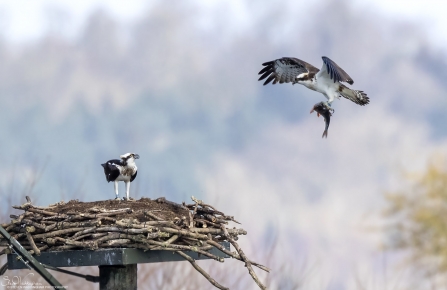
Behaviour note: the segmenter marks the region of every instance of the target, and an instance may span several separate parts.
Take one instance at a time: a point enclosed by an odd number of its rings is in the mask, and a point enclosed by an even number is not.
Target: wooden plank
[[[123,289],[130,290],[137,290],[137,264],[129,264],[131,265],[115,266],[99,266],[100,278],[100,290],[119,290]]]

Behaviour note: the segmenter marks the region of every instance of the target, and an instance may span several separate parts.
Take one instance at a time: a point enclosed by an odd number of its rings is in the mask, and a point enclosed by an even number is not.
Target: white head
[[[139,155],[135,153],[127,153],[120,156],[120,157],[125,165],[134,165],[135,163],[135,159],[139,159]]]

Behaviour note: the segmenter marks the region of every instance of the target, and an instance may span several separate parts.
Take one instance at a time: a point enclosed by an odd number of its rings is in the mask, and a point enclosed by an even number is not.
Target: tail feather
[[[350,100],[359,105],[363,106],[369,104],[369,98],[363,91],[357,90],[353,90],[345,86],[341,86],[343,87],[340,87],[340,94],[344,97]]]

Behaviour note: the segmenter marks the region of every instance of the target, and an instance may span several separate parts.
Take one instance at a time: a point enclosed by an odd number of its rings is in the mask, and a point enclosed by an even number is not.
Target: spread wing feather
[[[286,57],[281,58],[276,60],[263,63],[262,65],[265,66],[258,74],[262,74],[258,81],[260,81],[267,78],[263,85],[266,85],[273,80],[272,84],[281,83],[287,83],[295,81],[296,77],[301,74],[305,73],[309,73],[309,71],[314,71],[318,72],[318,69],[305,62],[300,60],[296,58]]]
[[[321,71],[320,70],[321,74],[327,73],[331,79],[335,82],[346,82],[352,85],[354,82],[350,76],[341,68],[334,62],[330,59],[324,56],[322,57],[323,61],[323,67]]]

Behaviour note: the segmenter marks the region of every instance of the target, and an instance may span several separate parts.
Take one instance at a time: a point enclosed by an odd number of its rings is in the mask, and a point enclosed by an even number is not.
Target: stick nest
[[[58,251],[82,249],[93,250],[118,247],[135,248],[146,250],[166,250],[174,252],[180,255],[184,258],[212,284],[219,289],[228,289],[218,283],[205,272],[190,256],[186,255],[183,251],[194,251],[220,262],[225,260],[208,252],[214,247],[226,254],[245,263],[249,273],[261,289],[267,289],[259,280],[252,268],[252,265],[269,272],[268,268],[248,259],[236,241],[239,235],[247,235],[246,231],[240,228],[227,228],[228,223],[233,222],[239,224],[234,218],[191,196],[193,204],[180,204],[161,198],[154,200],[143,198],[139,200],[124,201],[112,200],[89,202],[81,202],[77,200],[62,202],[45,207],[34,206],[27,196],[27,203],[12,208],[25,211],[20,215],[11,215],[11,223],[1,224],[11,236],[20,242],[24,248],[32,254],[39,255],[44,251]],[[237,252],[227,251],[219,242],[224,241],[230,242]],[[9,241],[0,238],[0,246],[7,246]],[[5,248],[0,255],[7,253]]]

